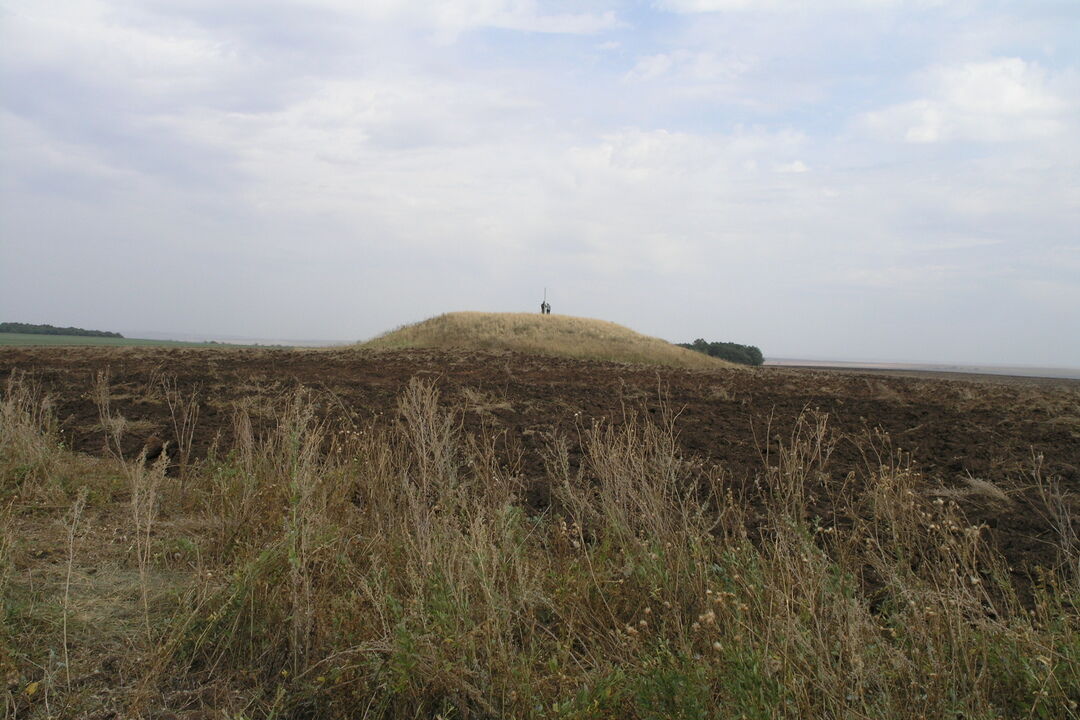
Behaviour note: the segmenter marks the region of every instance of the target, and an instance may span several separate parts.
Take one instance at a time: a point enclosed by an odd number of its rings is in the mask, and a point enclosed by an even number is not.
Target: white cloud
[[[809,167],[801,161],[796,160],[792,162],[779,165],[776,169],[776,172],[784,174],[799,174],[809,172]]]
[[[1080,307],[1080,286],[1073,282],[1033,278],[1024,278],[1017,283],[1019,291],[1029,300],[1059,312]]]
[[[872,131],[888,138],[902,139],[911,143],[935,143],[955,140],[964,141],[995,142],[1053,137],[1065,130],[1076,103],[1065,98],[1057,88],[1065,82],[1051,76],[1036,63],[1017,58],[1001,58],[996,60],[935,68],[925,73],[919,82],[926,92],[926,97],[865,114],[859,119],[862,125]]]
[[[357,3],[350,0],[318,0],[317,4],[351,16],[362,16],[429,27],[444,32],[455,33],[478,27],[489,27],[541,33],[572,34],[594,34],[617,26],[618,20],[614,11],[554,13],[544,11],[542,5],[534,0],[379,0]]]
[[[153,86],[157,82],[183,83],[187,81],[219,82],[221,77],[207,76],[209,71],[236,59],[231,48],[199,33],[161,33],[118,22],[110,17],[110,8],[106,3],[85,0],[56,6],[38,3],[8,11],[0,28],[3,62],[10,69],[21,67],[47,67],[60,69],[83,77],[96,76],[106,79],[122,77],[129,82],[141,85],[140,92],[162,92],[163,88]],[[168,91],[174,93],[179,89],[174,84]]]
[[[738,130],[729,134],[718,133],[709,135],[661,130],[629,129],[605,135],[599,142],[571,149],[570,154],[574,166],[613,173],[612,179],[620,178],[625,181],[654,180],[664,176],[692,175],[704,172],[719,172],[729,177],[750,160],[767,160],[796,151],[806,141],[801,134],[789,131]]]
[[[812,4],[802,0],[657,0],[657,6],[668,11],[680,13],[702,13],[732,11],[760,11],[809,12],[826,10],[835,8],[872,9],[906,5],[915,6],[932,6],[944,4],[948,0],[816,0]]]
[[[118,196],[121,189],[129,190],[139,182],[138,175],[126,168],[115,166],[96,149],[82,144],[65,142],[51,135],[27,120],[4,110],[0,110],[0,135],[4,143],[4,167],[0,172],[0,191],[13,194],[33,189],[35,185],[43,185],[66,195],[87,200],[92,197],[99,200],[104,196]]]
[[[648,81],[659,77],[669,72],[674,65],[674,60],[671,54],[662,53],[660,54],[652,55],[639,58],[633,69],[627,74],[627,79]]]
[[[711,52],[694,52],[680,49],[672,52],[641,56],[625,78],[635,81],[649,81],[664,77],[666,82],[707,83],[734,79],[747,71],[752,64],[747,61],[736,57],[725,58]]]
[[[853,285],[871,288],[895,290],[903,289],[908,291],[940,286],[961,275],[960,268],[936,264],[934,265],[898,265],[883,267],[859,267],[848,270],[844,273],[845,281]]]

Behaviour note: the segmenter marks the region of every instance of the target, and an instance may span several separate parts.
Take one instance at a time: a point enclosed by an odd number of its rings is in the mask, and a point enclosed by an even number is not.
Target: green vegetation
[[[763,355],[758,347],[738,344],[731,342],[708,342],[698,337],[693,343],[682,343],[678,346],[714,357],[741,364],[758,366],[763,364]]]
[[[0,333],[12,333],[73,336],[112,338],[123,338],[121,334],[113,332],[90,330],[72,327],[58,327],[47,324],[34,324],[6,322],[0,324]]]
[[[90,346],[141,347],[216,348],[260,347],[270,349],[287,349],[292,346],[280,345],[247,345],[210,341],[198,342],[128,338],[26,334],[18,333],[0,333],[0,347],[7,346],[21,347],[36,346],[63,346],[67,347]]]
[[[128,338],[52,335],[13,333],[0,333],[0,346],[105,346],[128,347],[172,346],[179,347],[200,347],[221,346],[221,344]]]
[[[402,392],[396,417],[358,426],[317,420],[315,395],[300,389],[277,408],[236,407],[232,443],[189,470],[185,485],[168,481],[166,462],[119,457],[91,462],[62,449],[50,408],[20,379],[8,384],[0,407],[0,678],[0,700],[11,717],[147,716],[202,717],[207,706],[229,718],[728,718],[1077,718],[1080,695],[1080,558],[1065,499],[1052,482],[1041,482],[1048,512],[1061,507],[1060,567],[1041,570],[1030,602],[1021,603],[1013,574],[952,502],[925,496],[917,473],[868,437],[839,437],[824,417],[810,413],[772,439],[755,488],[764,504],[732,491],[723,473],[681,453],[672,416],[578,427],[585,453],[571,460],[565,436],[549,435],[544,471],[552,506],[541,512],[524,503],[524,470],[498,451],[498,438],[462,434],[461,409],[444,405],[434,384],[414,379]],[[854,444],[869,460],[860,477],[831,474],[828,457],[837,443]],[[98,378],[101,419],[116,447],[125,422],[108,408],[108,384]],[[822,518],[810,510],[826,502],[836,513]]]
[[[513,313],[456,312],[446,314],[397,329],[364,343],[360,347],[379,349],[425,348],[454,348],[478,350],[512,351],[574,358],[704,369],[723,367],[726,363],[690,352],[662,340],[643,335],[611,322],[560,315]]]

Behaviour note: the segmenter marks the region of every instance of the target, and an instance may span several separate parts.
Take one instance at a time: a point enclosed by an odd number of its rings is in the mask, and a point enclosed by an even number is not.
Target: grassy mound
[[[647,364],[658,364],[684,368],[709,369],[732,365],[727,362],[679,347],[660,339],[640,334],[620,325],[605,321],[567,316],[514,313],[453,312],[391,331],[361,346],[375,349],[432,348],[461,348],[479,350],[506,350],[573,358]]]

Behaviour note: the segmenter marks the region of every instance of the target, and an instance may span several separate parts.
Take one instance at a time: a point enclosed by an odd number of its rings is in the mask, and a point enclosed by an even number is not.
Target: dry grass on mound
[[[585,359],[646,364],[655,364],[694,369],[714,369],[732,364],[633,331],[617,324],[605,321],[567,316],[520,313],[455,312],[442,315],[394,330],[365,343],[363,347],[379,349],[428,348],[462,348],[482,350],[504,350]]]

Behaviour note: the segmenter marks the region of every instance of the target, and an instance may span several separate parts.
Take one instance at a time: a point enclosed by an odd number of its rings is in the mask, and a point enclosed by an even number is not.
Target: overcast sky
[[[0,13],[0,320],[208,335],[354,340],[449,310],[536,311],[546,285],[554,313],[603,318],[673,341],[730,340],[759,345],[767,356],[1080,366],[1080,2],[1069,0],[659,0],[653,2],[502,0],[1,0]]]

